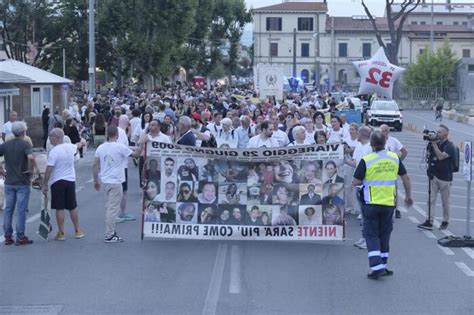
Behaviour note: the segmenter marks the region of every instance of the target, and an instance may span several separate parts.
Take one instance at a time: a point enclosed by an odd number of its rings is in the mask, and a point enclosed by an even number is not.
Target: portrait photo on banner
[[[172,223],[176,223],[176,203],[159,202],[153,201],[149,201],[145,202],[144,221],[147,222],[155,222]]]
[[[238,204],[245,205],[247,202],[247,183],[243,182],[242,183],[234,182],[232,183],[224,183],[220,184],[219,188],[219,192],[218,199],[219,204]]]

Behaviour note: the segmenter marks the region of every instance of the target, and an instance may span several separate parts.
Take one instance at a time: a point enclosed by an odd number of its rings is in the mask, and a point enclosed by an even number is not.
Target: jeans
[[[363,223],[363,234],[366,240],[369,262],[369,267],[373,270],[378,270],[386,268],[389,254],[389,245],[390,237],[393,227],[392,217],[395,207],[391,206],[371,205],[362,205]]]
[[[5,194],[6,204],[4,216],[4,233],[5,237],[12,237],[13,231],[12,224],[13,214],[16,206],[17,210],[16,231],[16,235],[17,239],[24,237],[25,233],[26,216],[26,212],[28,205],[30,194],[30,185],[5,185]]]

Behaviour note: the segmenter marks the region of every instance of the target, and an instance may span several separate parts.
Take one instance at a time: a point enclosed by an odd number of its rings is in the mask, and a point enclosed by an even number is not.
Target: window
[[[471,57],[470,50],[471,49],[464,49],[463,48],[462,53],[463,58],[469,58]]]
[[[362,54],[364,58],[370,58],[371,56],[371,43],[363,43],[363,45],[362,50],[363,50]]]
[[[309,83],[309,71],[306,69],[305,69],[301,71],[301,77],[304,83]]]
[[[474,64],[470,64],[469,66],[468,64],[468,72],[474,72]]]
[[[426,22],[425,21],[421,21],[420,24],[421,25],[426,25]]]
[[[298,18],[298,31],[313,31],[313,18],[305,17],[303,18]]]
[[[454,21],[453,24],[454,25],[459,25],[459,22],[458,21]]]
[[[270,56],[273,57],[278,57],[278,43],[270,43]]]
[[[463,26],[467,26],[468,25],[467,21],[463,21],[462,24]]]
[[[441,21],[437,21],[436,24],[439,25],[443,25],[443,22]]]
[[[302,43],[301,46],[301,57],[309,57],[309,43]]]
[[[31,102],[31,117],[40,117],[44,106],[51,108],[53,108],[52,97],[52,90],[53,90],[52,86],[32,86]]]
[[[266,30],[269,31],[281,31],[282,29],[282,18],[276,17],[267,17],[266,22]]]
[[[413,25],[417,25],[418,24],[417,21],[412,21],[411,24]]]
[[[423,54],[425,50],[423,49],[419,49],[419,55],[422,55]]]
[[[347,55],[347,43],[339,43],[339,57],[347,57],[348,53]]]

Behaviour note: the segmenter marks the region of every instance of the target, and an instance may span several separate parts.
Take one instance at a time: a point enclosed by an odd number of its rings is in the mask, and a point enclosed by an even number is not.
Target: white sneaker
[[[365,242],[365,239],[363,238],[361,238],[353,244],[356,248],[357,247],[361,244]]]
[[[363,250],[367,249],[367,247],[365,239],[364,240],[360,245],[359,243],[356,247],[360,248],[361,249],[365,249]]]
[[[362,220],[362,214],[359,214],[357,218],[358,220]]]

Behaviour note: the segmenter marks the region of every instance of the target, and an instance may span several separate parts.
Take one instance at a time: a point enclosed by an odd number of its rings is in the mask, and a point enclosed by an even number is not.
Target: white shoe
[[[363,238],[361,238],[353,244],[356,248],[357,247],[361,244],[365,242],[365,239]]]
[[[361,249],[367,249],[367,247],[365,239],[364,240],[362,243],[357,245],[356,247],[360,248]]]
[[[362,220],[362,214],[359,214],[357,218],[358,220]]]

